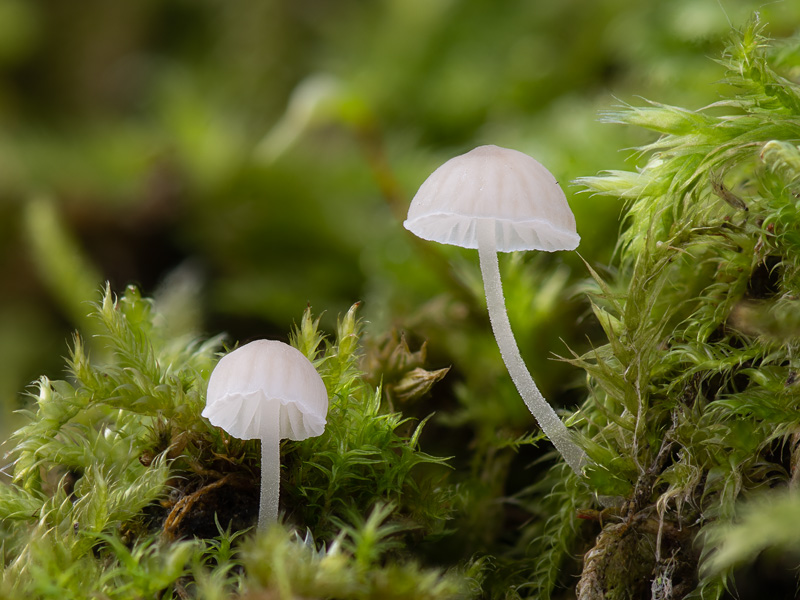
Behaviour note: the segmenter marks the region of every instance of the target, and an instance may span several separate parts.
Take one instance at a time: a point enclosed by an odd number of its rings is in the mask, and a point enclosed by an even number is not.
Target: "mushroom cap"
[[[323,434],[328,408],[328,394],[322,379],[306,356],[293,347],[278,341],[258,340],[242,346],[224,356],[210,375],[205,409],[201,412],[212,424],[241,439],[263,439],[275,426],[267,421],[274,417],[276,406],[279,410],[279,427],[280,439],[301,440]]]
[[[580,240],[576,230],[575,219],[564,194],[554,176],[536,160],[522,152],[487,144],[451,159],[434,171],[422,185],[412,200],[404,226],[419,238],[474,249],[478,247],[477,236],[478,222],[488,220],[495,224],[496,251],[537,250],[553,251],[575,249]]]

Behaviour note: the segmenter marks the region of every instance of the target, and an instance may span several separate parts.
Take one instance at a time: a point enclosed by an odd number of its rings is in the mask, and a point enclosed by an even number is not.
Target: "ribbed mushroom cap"
[[[492,145],[478,147],[443,164],[424,182],[413,199],[404,226],[419,238],[469,248],[477,248],[477,222],[484,220],[495,222],[496,251],[539,250],[551,251],[576,249],[580,239],[576,230],[575,218],[555,177],[540,163],[524,153]]]
[[[262,439],[272,428],[266,419],[274,418],[275,406],[279,408],[280,439],[302,440],[322,434],[325,428],[328,405],[328,396],[323,381],[309,360],[297,349],[278,341],[258,340],[240,347],[222,358],[214,369],[209,380],[206,405],[202,413],[212,424],[241,439]]]

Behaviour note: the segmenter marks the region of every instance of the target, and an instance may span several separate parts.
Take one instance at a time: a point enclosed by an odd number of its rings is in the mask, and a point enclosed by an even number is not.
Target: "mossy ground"
[[[640,167],[579,180],[588,191],[626,200],[625,219],[613,266],[586,262],[586,282],[571,301],[587,298],[603,334],[588,351],[569,354],[563,359],[585,374],[581,408],[566,419],[592,460],[580,479],[551,455],[536,454],[534,469],[512,469],[528,449],[547,446],[538,434],[499,427],[496,406],[515,406],[519,399],[502,387],[485,393],[446,385],[447,369],[428,369],[425,346],[394,332],[365,332],[356,305],[340,317],[335,333],[326,334],[309,308],[288,339],[313,362],[327,386],[331,407],[324,435],[282,445],[282,525],[256,532],[259,444],[232,439],[200,417],[209,373],[226,347],[225,339],[176,334],[167,308],[130,287],[118,296],[107,287],[71,347],[63,380],[41,378],[35,385],[25,423],[10,440],[9,482],[0,487],[2,598],[471,598],[581,598],[721,598],[736,583],[746,593],[762,550],[780,548],[798,552],[800,441],[800,311],[800,41],[768,42],[755,20],[736,34],[720,61],[731,94],[700,111],[653,103],[608,112],[606,120],[654,131],[657,139],[639,150]],[[445,393],[454,410],[431,417],[421,399]],[[515,258],[503,264],[512,282],[526,278],[526,263]],[[457,277],[474,304],[480,292],[467,269]],[[553,278],[551,298],[566,297],[564,279]],[[793,592],[793,574],[776,584]],[[462,352],[477,349],[464,338]]]

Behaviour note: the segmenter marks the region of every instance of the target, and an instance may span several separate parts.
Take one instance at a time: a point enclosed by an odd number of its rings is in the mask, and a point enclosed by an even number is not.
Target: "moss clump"
[[[734,38],[721,60],[734,94],[697,112],[653,103],[643,107],[624,107],[605,116],[608,121],[641,126],[661,134],[656,141],[640,149],[646,164],[635,172],[613,172],[580,180],[589,190],[627,200],[626,225],[617,247],[617,274],[606,278],[594,272],[593,308],[609,342],[571,360],[587,371],[590,396],[583,408],[587,449],[595,464],[586,471],[593,490],[618,506],[614,520],[599,521],[600,533],[585,558],[578,598],[637,597],[637,588],[661,598],[720,597],[734,565],[730,562],[710,562],[717,567],[698,570],[699,554],[692,551],[708,532],[735,519],[740,501],[785,486],[799,475],[795,448],[799,422],[798,331],[792,324],[800,292],[800,91],[797,77],[798,40],[770,46],[755,20]],[[628,553],[630,568],[619,577],[597,570],[597,554]],[[649,544],[651,551],[629,553],[629,544],[607,544],[614,532]],[[702,555],[714,557],[714,545],[705,545]]]
[[[14,434],[12,483],[0,487],[4,568],[3,597],[152,597],[170,593],[181,597],[194,587],[210,594],[278,585],[278,590],[309,589],[304,574],[313,569],[316,589],[342,584],[357,597],[387,597],[374,590],[401,590],[428,589],[427,598],[446,598],[471,595],[464,579],[419,567],[401,539],[413,539],[419,543],[442,530],[449,514],[452,491],[443,480],[445,460],[419,451],[421,426],[381,407],[381,391],[365,382],[360,367],[360,327],[355,306],[341,319],[335,341],[325,338],[308,309],[291,341],[315,363],[332,397],[326,432],[316,439],[284,443],[283,497],[287,526],[304,533],[300,538],[281,528],[254,536],[241,560],[230,532],[246,531],[255,523],[258,499],[258,445],[230,438],[200,417],[209,375],[221,344],[219,337],[203,342],[170,339],[156,305],[131,287],[117,300],[107,288],[91,317],[102,336],[102,360],[91,360],[80,336],[75,336],[64,381],[38,380],[34,408],[28,412],[28,423]],[[304,567],[284,572],[274,581],[253,556],[259,552],[307,563]],[[424,473],[414,468],[423,463],[437,467]]]

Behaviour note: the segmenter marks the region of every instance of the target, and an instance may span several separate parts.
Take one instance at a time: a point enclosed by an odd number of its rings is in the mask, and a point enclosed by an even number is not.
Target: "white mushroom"
[[[556,179],[546,168],[530,156],[514,150],[489,145],[476,148],[443,164],[422,185],[413,199],[404,226],[417,236],[424,239],[478,250],[491,325],[505,364],[520,394],[543,431],[575,472],[579,474],[586,457],[584,451],[572,440],[568,430],[541,394],[525,366],[514,338],[506,311],[500,276],[497,253],[521,250],[574,250],[579,242],[574,216]]]
[[[323,381],[309,360],[297,349],[278,341],[259,340],[244,345],[224,356],[214,369],[209,380],[206,405],[202,413],[213,425],[220,427],[233,436],[242,439],[261,439],[262,468],[259,528],[263,529],[277,521],[280,483],[280,440],[285,438],[300,440],[320,435],[324,432],[328,407],[328,395]]]

